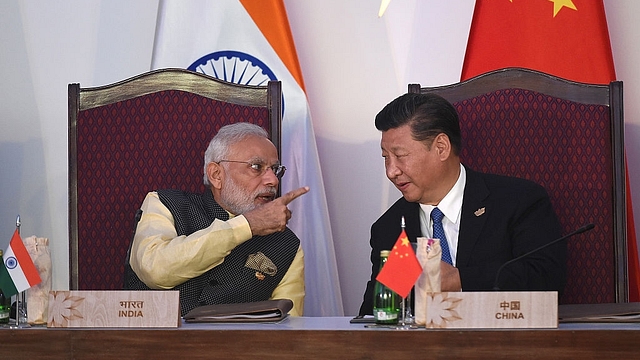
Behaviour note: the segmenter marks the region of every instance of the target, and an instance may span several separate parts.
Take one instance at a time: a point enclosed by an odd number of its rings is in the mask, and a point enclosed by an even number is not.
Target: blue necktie
[[[433,237],[439,239],[440,239],[440,243],[442,252],[442,260],[449,264],[452,264],[452,260],[443,226],[442,221],[444,215],[436,206],[432,211],[430,215],[433,221]]]

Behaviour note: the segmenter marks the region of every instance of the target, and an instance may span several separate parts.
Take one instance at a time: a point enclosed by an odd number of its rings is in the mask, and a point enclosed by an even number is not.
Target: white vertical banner
[[[305,275],[306,291],[304,316],[343,316],[343,309],[333,241],[328,213],[324,186],[310,113],[285,10],[282,0],[196,0],[192,1],[160,0],[152,64],[153,69],[172,67],[186,68],[231,82],[254,85],[265,85],[268,80],[278,80],[282,82],[284,105],[282,132],[282,164],[288,168],[282,180],[282,191],[287,192],[302,186],[309,186],[311,191],[292,202],[289,206],[293,214],[288,226],[300,237],[305,255]]]

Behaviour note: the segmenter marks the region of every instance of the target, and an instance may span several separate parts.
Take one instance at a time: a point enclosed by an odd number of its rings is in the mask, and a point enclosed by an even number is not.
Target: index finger
[[[305,186],[289,192],[281,196],[281,198],[285,205],[286,205],[300,196],[308,192],[310,187],[306,186]]]

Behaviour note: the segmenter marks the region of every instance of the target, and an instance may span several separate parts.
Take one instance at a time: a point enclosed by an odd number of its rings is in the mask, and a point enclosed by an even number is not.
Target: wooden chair
[[[281,82],[271,80],[267,86],[247,86],[225,82],[202,74],[181,69],[162,69],[149,72],[110,85],[82,89],[79,84],[69,84],[69,180],[70,290],[122,289],[125,257],[133,234],[135,214],[147,192],[164,188],[174,188],[194,192],[204,191],[203,178],[203,156],[209,141],[222,125],[238,122],[250,122],[265,127],[280,154],[282,109]]]
[[[463,142],[461,154],[462,162],[473,169],[486,172],[520,177],[532,180],[546,188],[562,225],[564,233],[568,233],[587,223],[595,223],[595,230],[568,239],[568,276],[566,288],[560,304],[628,302],[627,254],[622,92],[622,82],[616,81],[603,85],[577,83],[535,71],[517,68],[510,68],[490,72],[456,84],[436,87],[422,87],[418,84],[409,84],[409,93],[436,93],[449,100],[459,112]]]

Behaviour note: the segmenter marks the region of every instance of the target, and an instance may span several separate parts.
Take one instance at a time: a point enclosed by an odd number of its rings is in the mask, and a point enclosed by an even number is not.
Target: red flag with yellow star
[[[463,80],[494,70],[507,67],[522,67],[540,71],[573,81],[598,84],[608,84],[616,78],[603,0],[477,0],[475,7],[461,78]],[[634,302],[640,301],[640,267],[631,196],[627,170],[626,175],[627,239],[629,290],[629,301]]]
[[[507,67],[521,67],[533,69],[575,81],[591,83],[606,84],[615,79],[615,74],[606,19],[602,0],[478,0],[476,2],[462,73],[462,80],[494,70]]]
[[[407,236],[403,229],[398,239],[393,247],[385,264],[375,279],[385,285],[403,298],[406,298],[422,272],[422,268],[418,260]]]

